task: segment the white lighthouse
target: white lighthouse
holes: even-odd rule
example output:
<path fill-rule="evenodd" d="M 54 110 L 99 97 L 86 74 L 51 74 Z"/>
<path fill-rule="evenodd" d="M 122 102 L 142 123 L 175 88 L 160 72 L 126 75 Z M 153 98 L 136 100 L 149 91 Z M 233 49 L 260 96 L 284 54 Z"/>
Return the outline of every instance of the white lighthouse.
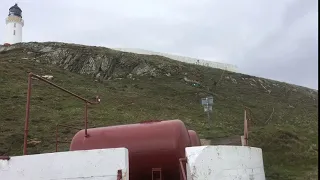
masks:
<path fill-rule="evenodd" d="M 13 44 L 22 42 L 22 28 L 24 25 L 24 21 L 22 18 L 22 11 L 18 6 L 16 3 L 15 5 L 10 8 L 8 17 L 6 19 L 6 29 L 5 40 L 5 44 Z"/>

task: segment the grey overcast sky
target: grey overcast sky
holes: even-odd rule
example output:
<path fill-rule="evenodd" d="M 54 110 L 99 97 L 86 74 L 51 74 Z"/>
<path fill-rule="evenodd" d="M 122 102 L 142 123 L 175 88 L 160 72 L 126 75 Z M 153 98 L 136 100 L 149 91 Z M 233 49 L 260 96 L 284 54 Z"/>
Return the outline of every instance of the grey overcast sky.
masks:
<path fill-rule="evenodd" d="M 318 89 L 318 0 L 112 0 L 0 0 L 0 18 L 4 18 L 0 26 L 0 43 L 4 41 L 5 19 L 8 14 L 8 8 L 18 2 L 22 10 L 25 23 L 23 31 L 23 41 L 57 41 L 109 47 L 138 48 L 193 57 L 234 64 L 238 66 L 240 72 L 257 76 L 268 78 Z"/>

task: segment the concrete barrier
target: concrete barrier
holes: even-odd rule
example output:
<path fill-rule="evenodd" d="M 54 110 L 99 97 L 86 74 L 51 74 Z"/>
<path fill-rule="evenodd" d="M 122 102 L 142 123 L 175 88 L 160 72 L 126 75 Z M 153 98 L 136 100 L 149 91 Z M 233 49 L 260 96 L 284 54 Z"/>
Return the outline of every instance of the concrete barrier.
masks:
<path fill-rule="evenodd" d="M 117 180 L 117 176 L 118 170 L 122 170 L 123 180 L 129 180 L 128 176 L 129 172 L 128 150 L 125 148 L 116 148 L 114 149 L 103 149 L 95 150 L 75 151 L 52 153 L 32 155 L 10 157 L 12 158 L 9 160 L 0 160 L 0 179 L 3 180 L 64 180 L 68 179 L 77 180 L 89 179 L 96 180 Z"/>
<path fill-rule="evenodd" d="M 259 148 L 240 146 L 199 146 L 197 147 L 190 147 L 186 148 L 186 154 L 188 162 L 187 165 L 187 179 L 190 180 L 252 180 L 265 180 L 264 166 L 263 163 L 262 150 Z"/>

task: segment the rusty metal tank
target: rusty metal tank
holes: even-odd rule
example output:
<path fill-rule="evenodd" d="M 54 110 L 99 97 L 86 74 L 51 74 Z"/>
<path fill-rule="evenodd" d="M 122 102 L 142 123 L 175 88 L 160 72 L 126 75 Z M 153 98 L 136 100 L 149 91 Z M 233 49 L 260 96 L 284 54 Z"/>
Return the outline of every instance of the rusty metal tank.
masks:
<path fill-rule="evenodd" d="M 197 133 L 193 130 L 188 130 L 189 136 L 191 141 L 191 145 L 194 146 L 201 146 L 201 142 L 199 137 Z"/>
<path fill-rule="evenodd" d="M 185 148 L 191 146 L 191 142 L 188 131 L 181 120 L 165 120 L 167 121 L 145 122 L 137 124 L 121 125 L 88 129 L 88 136 L 86 139 L 84 130 L 79 131 L 73 138 L 70 146 L 70 150 L 83 150 L 96 149 L 109 148 L 126 147 L 129 152 L 129 173 L 130 180 L 138 180 L 151 179 L 152 172 L 152 168 L 161 168 L 163 180 L 179 180 L 181 176 L 179 164 L 179 158 L 185 158 Z"/>

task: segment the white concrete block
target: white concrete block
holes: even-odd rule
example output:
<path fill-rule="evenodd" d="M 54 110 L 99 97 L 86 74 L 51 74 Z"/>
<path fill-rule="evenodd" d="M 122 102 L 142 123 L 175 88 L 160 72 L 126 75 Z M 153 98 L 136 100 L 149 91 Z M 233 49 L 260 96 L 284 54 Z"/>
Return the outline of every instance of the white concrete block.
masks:
<path fill-rule="evenodd" d="M 188 180 L 265 180 L 265 177 L 263 161 L 262 150 L 258 148 L 243 146 L 200 146 L 196 147 L 190 147 L 186 148 L 186 155 L 188 160 L 187 167 L 187 174 Z"/>
<path fill-rule="evenodd" d="M 84 179 L 89 180 L 117 180 L 117 171 L 122 169 L 123 180 L 129 180 L 128 173 L 129 175 L 129 169 L 128 150 L 125 148 L 116 148 L 112 149 L 87 150 L 83 151 L 75 151 L 52 153 L 21 156 L 15 156 L 8 160 L 0 160 L 0 179 L 3 180 L 65 180 L 69 179 L 76 180 Z"/>

